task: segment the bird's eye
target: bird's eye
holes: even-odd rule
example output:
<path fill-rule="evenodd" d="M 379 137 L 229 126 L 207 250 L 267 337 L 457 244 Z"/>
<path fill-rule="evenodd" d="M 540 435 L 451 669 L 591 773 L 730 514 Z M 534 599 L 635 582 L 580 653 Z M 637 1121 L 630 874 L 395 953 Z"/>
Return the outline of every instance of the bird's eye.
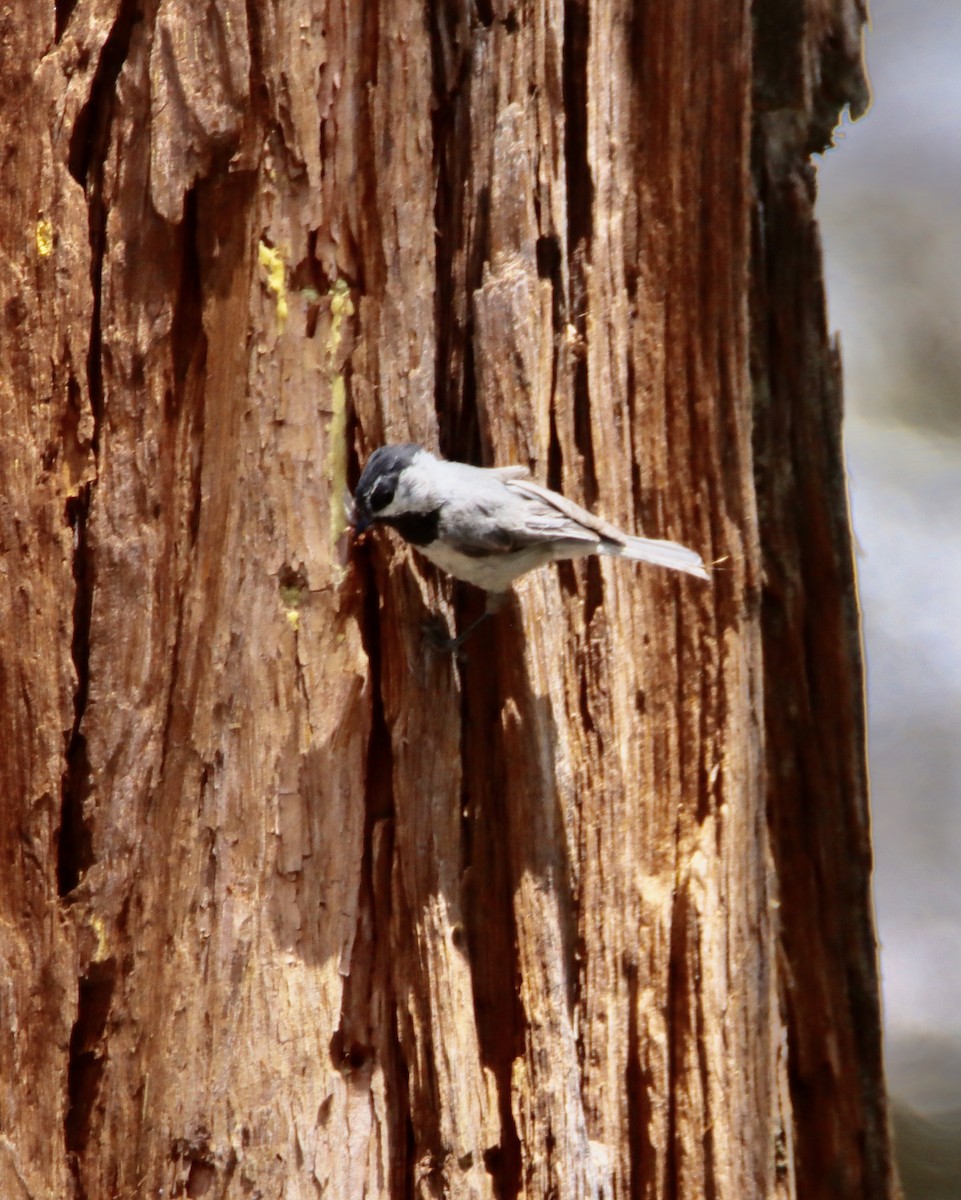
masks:
<path fill-rule="evenodd" d="M 381 478 L 376 482 L 369 495 L 369 506 L 372 512 L 378 512 L 382 510 L 390 503 L 394 496 L 396 485 L 396 479 L 390 478 Z"/>

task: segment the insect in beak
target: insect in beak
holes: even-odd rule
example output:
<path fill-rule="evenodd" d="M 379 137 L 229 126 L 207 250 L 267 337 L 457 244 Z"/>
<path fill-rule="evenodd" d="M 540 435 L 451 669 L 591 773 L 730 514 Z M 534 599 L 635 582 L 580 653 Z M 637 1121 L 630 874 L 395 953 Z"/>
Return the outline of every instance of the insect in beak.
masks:
<path fill-rule="evenodd" d="M 345 491 L 344 498 L 344 511 L 348 527 L 350 528 L 353 540 L 358 540 L 368 529 L 372 522 L 370 516 L 359 512 L 356 503 L 350 493 Z"/>

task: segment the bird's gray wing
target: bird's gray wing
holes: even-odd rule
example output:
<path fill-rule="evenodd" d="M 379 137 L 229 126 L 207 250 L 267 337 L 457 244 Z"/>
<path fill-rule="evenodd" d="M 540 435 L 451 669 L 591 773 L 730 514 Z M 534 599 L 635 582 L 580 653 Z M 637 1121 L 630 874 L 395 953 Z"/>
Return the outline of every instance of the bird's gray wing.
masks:
<path fill-rule="evenodd" d="M 535 508 L 552 514 L 555 521 L 559 523 L 553 536 L 568 538 L 572 540 L 602 540 L 622 545 L 627 544 L 627 536 L 615 526 L 591 513 L 563 496 L 532 481 L 524 479 L 512 479 L 506 483 L 509 490 L 520 494 L 527 499 L 533 512 Z"/>
<path fill-rule="evenodd" d="M 594 544 L 600 540 L 599 533 L 573 520 L 555 506 L 543 503 L 538 494 L 519 494 L 513 489 L 527 484 L 513 480 L 503 489 L 504 495 L 493 497 L 473 495 L 463 503 L 448 503 L 441 509 L 440 534 L 451 548 L 470 557 L 504 554 L 565 541 Z"/>

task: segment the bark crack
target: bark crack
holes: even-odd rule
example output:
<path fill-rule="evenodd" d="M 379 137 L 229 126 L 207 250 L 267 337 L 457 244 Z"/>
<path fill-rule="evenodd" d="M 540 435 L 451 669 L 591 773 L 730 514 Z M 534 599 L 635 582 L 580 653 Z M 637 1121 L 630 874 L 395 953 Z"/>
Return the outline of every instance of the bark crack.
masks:
<path fill-rule="evenodd" d="M 79 982 L 78 1009 L 70 1040 L 67 1075 L 68 1101 L 64 1118 L 64 1138 L 68 1164 L 74 1176 L 77 1200 L 86 1200 L 87 1193 L 79 1169 L 79 1161 L 89 1141 L 94 1107 L 107 1059 L 104 1037 L 118 974 L 116 960 L 112 956 L 104 961 L 90 963 Z"/>
<path fill-rule="evenodd" d="M 475 1023 L 481 1060 L 495 1078 L 501 1137 L 499 1145 L 486 1148 L 482 1157 L 498 1200 L 514 1200 L 523 1190 L 523 1153 L 512 1105 L 512 1072 L 515 1061 L 524 1058 L 527 1017 L 523 1006 L 512 868 L 510 852 L 512 815 L 506 800 L 507 749 L 504 744 L 501 717 L 506 698 L 499 653 L 469 656 L 463 674 L 461 755 L 462 777 L 464 916 Z M 504 637 L 500 629 L 493 636 Z"/>
<path fill-rule="evenodd" d="M 435 406 L 438 422 L 440 449 L 445 456 L 475 461 L 479 450 L 469 298 L 480 284 L 483 257 L 474 252 L 463 267 L 457 266 L 466 235 L 465 209 L 471 165 L 469 153 L 471 112 L 470 95 L 471 66 L 469 5 L 464 4 L 432 7 L 429 22 L 432 63 L 432 129 L 435 188 L 434 215 L 435 243 Z M 474 250 L 480 249 L 486 238 L 473 237 Z"/>
<path fill-rule="evenodd" d="M 565 146 L 570 294 L 569 319 L 577 332 L 578 346 L 587 347 L 588 277 L 593 230 L 594 187 L 592 169 L 588 151 L 590 18 L 587 0 L 566 0 L 564 11 L 563 83 L 565 123 Z M 592 434 L 587 353 L 578 353 L 574 360 L 573 383 L 574 430 L 575 444 L 583 459 L 584 502 L 590 508 L 597 504 L 598 492 Z"/>
<path fill-rule="evenodd" d="M 363 606 L 358 614 L 362 643 L 368 659 L 371 705 L 365 774 L 365 814 L 356 929 L 341 1001 L 340 1020 L 328 1046 L 332 1064 L 346 1079 L 375 1059 L 382 1070 L 388 1096 L 385 1106 L 389 1126 L 381 1135 L 391 1145 L 389 1195 L 414 1196 L 414 1133 L 408 1077 L 397 1020 L 387 1020 L 385 1025 L 372 1020 L 372 1012 L 395 1013 L 398 1004 L 392 955 L 392 869 L 394 861 L 393 832 L 394 819 L 393 748 L 383 700 L 379 597 L 374 569 L 368 552 L 361 550 L 355 555 Z M 348 416 L 348 477 L 356 479 L 361 468 L 356 455 L 358 417 L 353 411 Z"/>
<path fill-rule="evenodd" d="M 74 547 L 72 570 L 75 583 L 71 650 L 76 680 L 74 695 L 74 720 L 65 756 L 57 850 L 58 892 L 68 898 L 94 861 L 92 830 L 84 810 L 90 787 L 90 766 L 82 727 L 90 692 L 90 639 L 95 581 L 95 554 L 89 538 L 89 523 L 96 484 L 104 401 L 102 365 L 102 286 L 108 212 L 103 197 L 104 174 L 113 121 L 116 85 L 127 57 L 134 26 L 142 18 L 138 0 L 123 0 L 115 22 L 102 47 L 88 99 L 80 111 L 71 135 L 67 163 L 70 173 L 84 188 L 88 209 L 91 302 L 90 331 L 86 368 L 92 427 L 89 449 L 93 460 L 93 478 L 66 502 L 64 518 L 73 531 Z M 78 982 L 77 1014 L 71 1032 L 67 1063 L 67 1096 L 63 1124 L 64 1145 L 78 1200 L 87 1196 L 78 1164 L 90 1138 L 94 1108 L 106 1062 L 104 1036 L 118 976 L 116 960 L 110 957 L 84 963 Z M 69 0 L 57 4 L 57 34 L 61 36 L 75 5 Z"/>
<path fill-rule="evenodd" d="M 79 0 L 55 0 L 55 39 L 58 44 L 61 41 L 71 18 Z"/>
<path fill-rule="evenodd" d="M 665 1015 L 667 1050 L 667 1094 L 666 1165 L 664 1185 L 664 1200 L 676 1200 L 680 1194 L 681 1154 L 678 1125 L 678 1105 L 680 1081 L 683 1071 L 682 1057 L 684 1052 L 683 1037 L 685 1028 L 684 997 L 686 982 L 685 959 L 685 917 L 680 874 L 680 814 L 678 814 L 674 832 L 674 844 L 678 855 L 675 867 L 675 877 L 669 936 L 669 953 L 667 970 Z"/>
<path fill-rule="evenodd" d="M 65 769 L 62 780 L 57 869 L 59 895 L 71 893 L 93 861 L 92 836 L 84 815 L 84 802 L 88 794 L 90 773 L 85 736 L 80 731 L 89 695 L 89 643 L 94 585 L 94 564 L 88 537 L 88 523 L 93 499 L 103 414 L 102 341 L 102 276 L 106 237 L 106 210 L 103 200 L 103 176 L 111 128 L 116 84 L 126 59 L 133 28 L 140 16 L 138 0 L 122 3 L 117 19 L 103 45 L 87 101 L 80 110 L 70 139 L 68 158 L 69 173 L 84 187 L 88 205 L 88 235 L 90 247 L 91 328 L 87 357 L 87 382 L 93 429 L 90 442 L 95 477 L 66 502 L 64 518 L 73 531 L 74 547 L 72 570 L 75 583 L 71 653 L 75 672 L 74 720 L 65 755 Z M 58 9 L 58 21 L 70 18 L 68 8 Z"/>
<path fill-rule="evenodd" d="M 654 1086 L 650 1071 L 642 1064 L 640 1051 L 641 1035 L 638 1018 L 639 994 L 638 969 L 636 963 L 627 963 L 625 971 L 628 991 L 628 1037 L 625 1072 L 625 1086 L 627 1106 L 627 1126 L 630 1169 L 629 1193 L 631 1200 L 641 1200 L 655 1191 L 654 1163 L 655 1152 L 650 1133 L 652 1115 L 651 1094 Z"/>
<path fill-rule="evenodd" d="M 65 767 L 61 782 L 61 807 L 57 846 L 57 878 L 59 895 L 64 898 L 74 890 L 93 861 L 92 834 L 84 813 L 84 805 L 90 789 L 90 768 L 87 753 L 87 744 L 81 726 L 89 695 L 89 643 L 93 590 L 93 563 L 88 547 L 87 525 L 93 484 L 88 483 L 66 503 L 65 520 L 73 529 L 74 547 L 72 570 L 75 586 L 72 620 L 73 628 L 71 651 L 76 681 L 74 693 L 74 720 L 65 755 Z"/>

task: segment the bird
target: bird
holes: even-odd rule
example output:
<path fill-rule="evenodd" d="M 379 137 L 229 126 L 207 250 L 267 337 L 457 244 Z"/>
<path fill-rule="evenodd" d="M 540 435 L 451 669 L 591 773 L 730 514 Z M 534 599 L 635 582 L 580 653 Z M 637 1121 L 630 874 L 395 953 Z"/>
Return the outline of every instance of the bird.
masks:
<path fill-rule="evenodd" d="M 373 451 L 363 468 L 352 498 L 350 516 L 355 540 L 373 526 L 388 526 L 445 573 L 487 592 L 486 611 L 458 637 L 442 643 L 442 649 L 456 651 L 483 620 L 499 609 L 514 580 L 551 562 L 599 554 L 649 563 L 708 580 L 708 573 L 699 553 L 676 542 L 630 535 L 552 490 L 533 481 L 523 465 L 483 468 L 440 458 L 416 442 L 381 446 Z"/>

